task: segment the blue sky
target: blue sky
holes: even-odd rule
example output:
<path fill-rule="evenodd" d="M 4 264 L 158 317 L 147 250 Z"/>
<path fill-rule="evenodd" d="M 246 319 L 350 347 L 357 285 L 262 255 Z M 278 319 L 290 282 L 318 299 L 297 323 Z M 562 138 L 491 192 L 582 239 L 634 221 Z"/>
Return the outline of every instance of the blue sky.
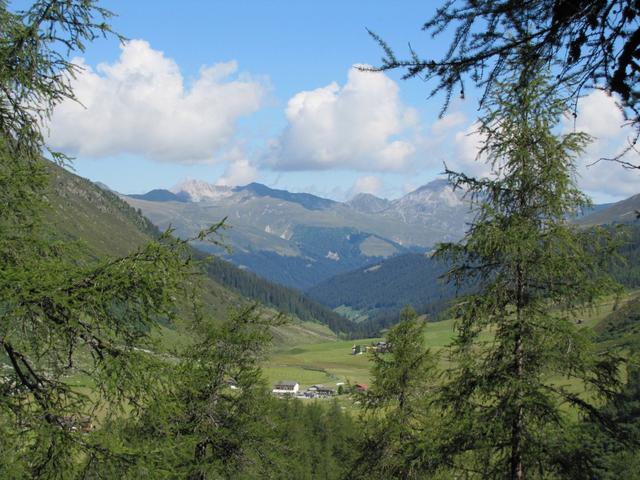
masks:
<path fill-rule="evenodd" d="M 63 103 L 52 118 L 50 144 L 76 157 L 75 168 L 79 174 L 128 194 L 159 188 L 169 188 L 188 177 L 215 183 L 233 185 L 255 181 L 294 191 L 308 191 L 341 200 L 363 190 L 391 199 L 436 177 L 444 164 L 481 174 L 484 167 L 473 161 L 478 140 L 471 125 L 477 114 L 475 98 L 454 102 L 445 119 L 437 120 L 443 99 L 427 99 L 430 86 L 417 79 L 402 81 L 399 72 L 372 74 L 351 68 L 356 64 L 379 64 L 382 51 L 366 32 L 367 27 L 381 35 L 401 54 L 406 54 L 409 41 L 420 53 L 438 56 L 447 46 L 448 35 L 434 41 L 419 29 L 433 11 L 437 2 L 327 1 L 181 1 L 130 1 L 106 1 L 101 4 L 119 15 L 112 21 L 115 30 L 132 40 L 124 48 L 114 39 L 99 40 L 88 46 L 82 60 L 87 72 L 76 81 L 78 95 L 86 108 Z M 596 96 L 587 99 L 581 126 L 600 137 L 583 163 L 620 144 L 625 138 L 613 125 L 620 120 L 606 98 Z M 635 194 L 638 177 L 610 166 L 596 166 L 582 172 L 582 185 L 599 201 L 609 201 Z"/>

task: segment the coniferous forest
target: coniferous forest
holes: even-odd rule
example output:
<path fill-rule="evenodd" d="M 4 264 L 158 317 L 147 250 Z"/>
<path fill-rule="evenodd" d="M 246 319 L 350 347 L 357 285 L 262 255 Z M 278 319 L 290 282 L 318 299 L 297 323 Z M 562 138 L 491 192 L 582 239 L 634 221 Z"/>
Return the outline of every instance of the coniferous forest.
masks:
<path fill-rule="evenodd" d="M 478 157 L 488 174 L 475 176 L 446 167 L 448 183 L 471 203 L 473 215 L 461 240 L 441 242 L 429 254 L 403 254 L 382 265 L 370 284 L 367 267 L 315 286 L 310 295 L 275 284 L 195 249 L 192 244 L 210 242 L 224 249 L 226 219 L 186 238 L 171 227 L 161 231 L 115 195 L 65 173 L 75 160 L 48 147 L 47 122 L 62 101 L 77 99 L 72 80 L 81 67 L 72 60 L 95 41 L 126 41 L 111 26 L 114 14 L 95 0 L 36 0 L 20 9 L 0 0 L 0 479 L 37 479 L 629 479 L 640 478 L 640 371 L 639 232 L 637 220 L 606 226 L 582 225 L 574 220 L 593 204 L 577 184 L 577 162 L 595 138 L 561 126 L 584 88 L 594 85 L 616 95 L 630 125 L 639 129 L 637 110 L 640 5 L 629 0 L 583 1 L 541 0 L 521 3 L 496 0 L 445 2 L 423 29 L 431 35 L 453 26 L 455 33 L 443 59 L 424 57 L 416 50 L 402 60 L 378 33 L 370 33 L 385 57 L 371 72 L 400 70 L 406 79 L 423 78 L 450 104 L 452 92 L 472 86 L 482 91 L 477 129 L 482 142 Z M 266 366 L 278 341 L 288 356 L 305 346 L 285 343 L 293 335 L 326 339 L 367 338 L 363 356 L 354 342 L 353 361 L 366 360 L 368 381 L 340 381 L 337 391 L 315 384 L 315 398 L 273 394 Z M 427 340 L 435 320 L 451 319 L 451 341 L 434 348 Z M 371 314 L 357 322 L 330 309 L 346 305 Z M 584 324 L 607 300 L 612 312 L 594 326 Z M 611 168 L 639 168 L 627 155 L 611 159 Z"/>

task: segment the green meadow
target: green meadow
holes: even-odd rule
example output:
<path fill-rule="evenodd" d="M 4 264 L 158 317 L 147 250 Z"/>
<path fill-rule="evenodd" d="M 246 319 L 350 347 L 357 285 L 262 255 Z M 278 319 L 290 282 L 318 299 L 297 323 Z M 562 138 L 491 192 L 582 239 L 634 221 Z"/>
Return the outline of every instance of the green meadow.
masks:
<path fill-rule="evenodd" d="M 368 383 L 370 363 L 368 355 L 351 355 L 351 348 L 354 344 L 367 345 L 377 342 L 381 338 L 368 338 L 356 340 L 334 340 L 276 347 L 265 364 L 264 372 L 268 382 L 272 383 L 278 380 L 293 380 L 299 382 L 302 388 L 315 384 L 334 385 L 339 382 Z M 454 320 L 448 320 L 429 323 L 426 330 L 425 342 L 433 351 L 440 354 L 441 367 L 447 367 L 446 348 L 452 341 L 454 334 Z M 616 300 L 613 296 L 605 299 L 593 308 L 585 311 L 578 318 L 584 328 L 591 328 L 595 326 L 615 308 Z M 558 379 L 557 382 L 572 389 L 580 389 L 574 380 Z M 623 303 L 640 292 L 630 292 L 619 299 L 618 304 Z M 490 331 L 484 335 L 486 342 L 491 340 Z"/>
<path fill-rule="evenodd" d="M 334 385 L 339 382 L 368 383 L 370 363 L 368 355 L 351 355 L 351 349 L 354 344 L 367 345 L 380 341 L 381 337 L 355 340 L 342 340 L 275 349 L 265 365 L 265 376 L 270 383 L 279 380 L 295 380 L 303 387 L 320 383 Z M 452 319 L 444 321 L 429 323 L 425 340 L 428 346 L 437 352 L 441 350 L 450 343 L 454 333 L 453 327 L 454 323 Z"/>

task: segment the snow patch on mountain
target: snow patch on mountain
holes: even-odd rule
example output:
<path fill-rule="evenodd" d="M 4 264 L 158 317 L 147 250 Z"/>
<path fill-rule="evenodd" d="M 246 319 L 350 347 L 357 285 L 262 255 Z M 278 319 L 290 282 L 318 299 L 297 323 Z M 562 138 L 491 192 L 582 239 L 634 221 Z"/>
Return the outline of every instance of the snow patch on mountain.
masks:
<path fill-rule="evenodd" d="M 338 253 L 337 252 L 329 251 L 325 257 L 331 260 L 338 261 L 340 260 L 340 257 Z"/>

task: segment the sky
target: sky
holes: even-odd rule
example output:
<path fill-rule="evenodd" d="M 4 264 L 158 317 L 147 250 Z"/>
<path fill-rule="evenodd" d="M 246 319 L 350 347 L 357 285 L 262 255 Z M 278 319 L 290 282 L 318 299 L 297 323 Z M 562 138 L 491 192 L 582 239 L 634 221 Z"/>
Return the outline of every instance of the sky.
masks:
<path fill-rule="evenodd" d="M 393 199 L 438 177 L 444 165 L 476 175 L 486 173 L 486 166 L 475 159 L 480 139 L 475 132 L 477 98 L 456 99 L 441 119 L 442 97 L 428 98 L 432 86 L 419 79 L 402 80 L 400 72 L 374 73 L 360 70 L 357 65 L 379 65 L 383 52 L 367 32 L 368 28 L 384 38 L 401 56 L 408 54 L 408 44 L 423 55 L 438 56 L 448 47 L 449 33 L 435 39 L 421 31 L 421 24 L 432 14 L 437 2 L 329 1 L 184 1 L 109 0 L 100 4 L 119 15 L 112 20 L 113 29 L 130 39 L 122 45 L 114 38 L 95 40 L 75 62 L 85 69 L 72 83 L 81 105 L 67 101 L 57 107 L 49 125 L 48 145 L 73 156 L 76 173 L 123 193 L 142 193 L 155 188 L 170 188 L 190 177 L 219 185 L 243 185 L 256 180 L 274 188 L 309 192 L 343 201 L 362 191 Z M 638 193 L 640 174 L 606 162 L 592 162 L 621 149 L 629 135 L 612 98 L 596 90 L 581 101 L 577 120 L 561 124 L 561 130 L 581 129 L 596 137 L 578 163 L 579 184 L 598 203 L 613 201 Z"/>

